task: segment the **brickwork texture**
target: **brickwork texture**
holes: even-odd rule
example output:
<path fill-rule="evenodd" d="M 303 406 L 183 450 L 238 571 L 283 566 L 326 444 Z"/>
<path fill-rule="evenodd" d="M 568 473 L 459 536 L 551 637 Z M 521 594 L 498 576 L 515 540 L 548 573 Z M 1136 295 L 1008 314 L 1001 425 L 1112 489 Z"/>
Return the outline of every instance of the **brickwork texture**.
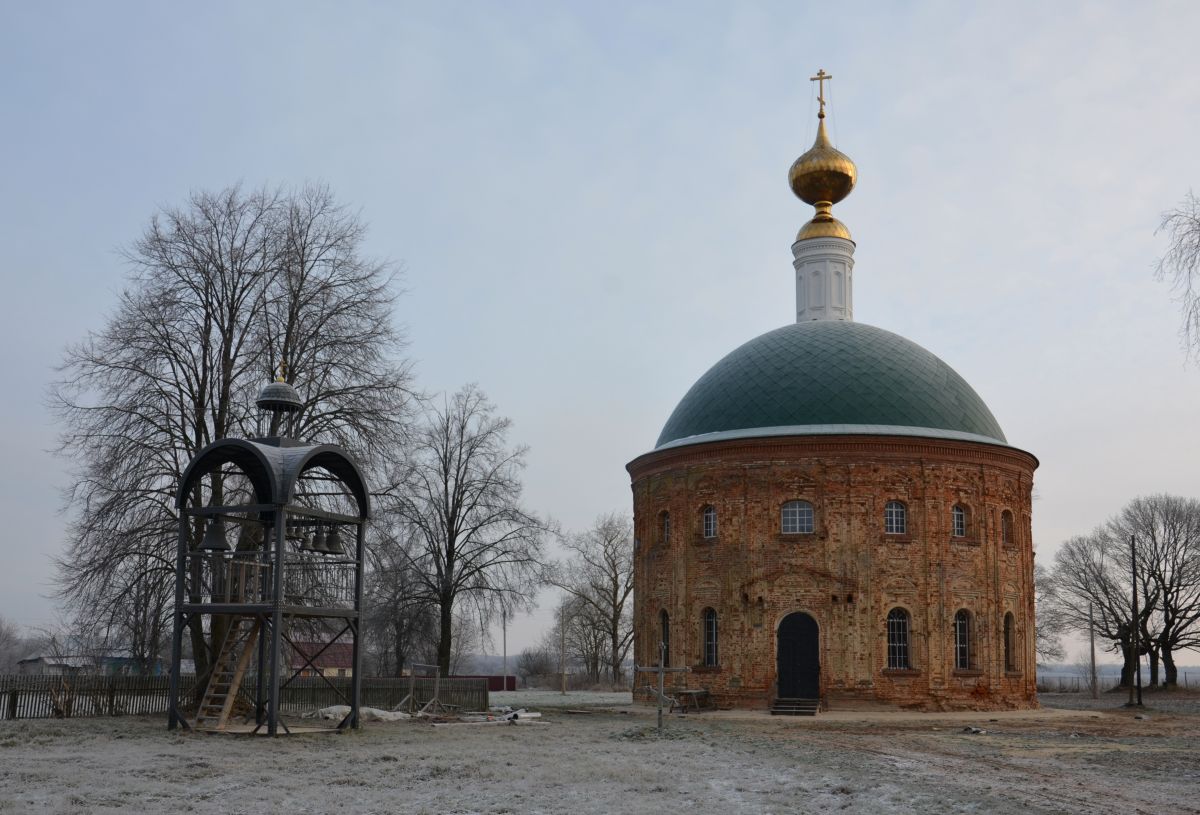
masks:
<path fill-rule="evenodd" d="M 1035 457 L 1010 447 L 969 442 L 885 436 L 798 436 L 715 442 L 651 452 L 630 463 L 635 521 L 635 657 L 639 665 L 657 664 L 664 612 L 669 622 L 669 664 L 691 670 L 671 677 L 675 684 L 708 689 L 718 703 L 765 709 L 779 694 L 777 629 L 788 614 L 805 613 L 818 623 L 819 699 L 826 708 L 874 703 L 937 710 L 1036 707 L 1031 496 Z M 889 664 L 887 615 L 895 608 L 908 613 L 907 664 Z M 813 506 L 813 532 L 784 535 L 781 522 L 782 505 L 797 499 Z M 903 534 L 887 534 L 884 507 L 893 500 L 904 504 L 907 525 Z M 716 535 L 705 537 L 704 508 L 716 511 Z M 715 649 L 706 649 L 705 616 L 709 609 L 709 641 L 715 628 Z M 962 508 L 963 524 L 954 528 L 953 507 Z M 955 652 L 965 637 L 967 653 Z"/>

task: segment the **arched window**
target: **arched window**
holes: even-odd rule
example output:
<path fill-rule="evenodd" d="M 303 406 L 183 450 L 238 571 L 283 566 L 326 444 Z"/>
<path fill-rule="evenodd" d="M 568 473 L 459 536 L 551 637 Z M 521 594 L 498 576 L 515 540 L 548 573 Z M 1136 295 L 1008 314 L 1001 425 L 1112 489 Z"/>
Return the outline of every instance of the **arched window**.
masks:
<path fill-rule="evenodd" d="M 1003 545 L 1012 545 L 1014 542 L 1013 525 L 1013 516 L 1010 511 L 1004 510 L 1001 515 L 1001 536 Z"/>
<path fill-rule="evenodd" d="M 715 507 L 711 505 L 707 505 L 703 508 L 702 515 L 702 533 L 704 538 L 711 539 L 717 537 L 717 513 Z"/>
<path fill-rule="evenodd" d="M 887 615 L 887 668 L 892 669 L 902 670 L 911 668 L 909 645 L 910 618 L 908 612 L 901 608 L 893 608 Z"/>
<path fill-rule="evenodd" d="M 952 536 L 959 538 L 966 537 L 967 531 L 967 510 L 961 505 L 955 505 L 952 509 Z"/>
<path fill-rule="evenodd" d="M 811 534 L 814 530 L 814 514 L 813 505 L 807 501 L 793 500 L 783 504 L 781 510 L 781 534 Z"/>
<path fill-rule="evenodd" d="M 969 670 L 972 666 L 971 621 L 971 615 L 967 610 L 961 609 L 954 615 L 955 670 Z"/>
<path fill-rule="evenodd" d="M 885 507 L 885 534 L 903 535 L 907 533 L 906 507 L 901 501 L 889 501 Z"/>
<path fill-rule="evenodd" d="M 661 539 L 664 544 L 670 542 L 671 530 L 671 520 L 669 511 L 663 511 L 661 514 Z"/>
<path fill-rule="evenodd" d="M 1014 637 L 1014 618 L 1012 612 L 1005 613 L 1003 628 L 1004 663 L 1005 671 L 1016 671 L 1016 661 Z"/>
<path fill-rule="evenodd" d="M 665 609 L 660 612 L 660 637 L 662 657 L 664 666 L 670 665 L 670 621 L 668 612 Z M 658 654 L 655 654 L 655 662 L 657 662 Z"/>
<path fill-rule="evenodd" d="M 716 667 L 718 663 L 718 626 L 717 613 L 711 608 L 706 608 L 703 613 L 702 633 L 703 649 L 703 665 L 707 667 Z"/>

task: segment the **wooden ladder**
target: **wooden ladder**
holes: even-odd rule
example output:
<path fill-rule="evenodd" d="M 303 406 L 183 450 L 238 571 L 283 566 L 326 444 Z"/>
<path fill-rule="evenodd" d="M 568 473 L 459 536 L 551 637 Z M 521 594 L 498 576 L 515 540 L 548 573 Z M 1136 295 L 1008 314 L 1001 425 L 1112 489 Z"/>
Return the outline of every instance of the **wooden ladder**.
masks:
<path fill-rule="evenodd" d="M 216 659 L 196 716 L 195 729 L 224 730 L 227 726 L 242 679 L 252 659 L 260 631 L 260 622 L 256 617 L 238 616 L 231 624 Z"/>

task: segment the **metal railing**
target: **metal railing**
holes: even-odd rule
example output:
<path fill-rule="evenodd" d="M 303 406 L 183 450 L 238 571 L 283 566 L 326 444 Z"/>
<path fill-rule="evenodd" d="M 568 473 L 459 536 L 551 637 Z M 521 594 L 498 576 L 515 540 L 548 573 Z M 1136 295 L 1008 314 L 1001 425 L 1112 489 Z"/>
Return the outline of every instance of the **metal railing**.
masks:
<path fill-rule="evenodd" d="M 255 552 L 209 553 L 188 553 L 186 562 L 185 602 L 192 604 L 269 604 L 275 601 L 275 565 L 269 553 Z M 282 602 L 288 605 L 333 608 L 353 608 L 356 566 L 352 560 L 333 560 L 321 556 L 289 555 L 284 561 Z"/>

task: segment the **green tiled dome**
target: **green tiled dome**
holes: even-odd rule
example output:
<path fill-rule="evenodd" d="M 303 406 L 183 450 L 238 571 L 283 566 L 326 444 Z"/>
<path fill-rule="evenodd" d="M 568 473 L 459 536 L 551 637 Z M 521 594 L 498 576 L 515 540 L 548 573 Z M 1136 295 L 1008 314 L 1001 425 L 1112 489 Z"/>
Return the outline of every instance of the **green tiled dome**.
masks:
<path fill-rule="evenodd" d="M 666 422 L 656 447 L 722 438 L 819 433 L 896 434 L 956 438 L 1006 444 L 1005 436 L 989 409 L 968 383 L 944 362 L 916 344 L 893 333 L 869 325 L 845 321 L 809 321 L 787 325 L 749 341 L 718 362 L 693 385 Z"/>

